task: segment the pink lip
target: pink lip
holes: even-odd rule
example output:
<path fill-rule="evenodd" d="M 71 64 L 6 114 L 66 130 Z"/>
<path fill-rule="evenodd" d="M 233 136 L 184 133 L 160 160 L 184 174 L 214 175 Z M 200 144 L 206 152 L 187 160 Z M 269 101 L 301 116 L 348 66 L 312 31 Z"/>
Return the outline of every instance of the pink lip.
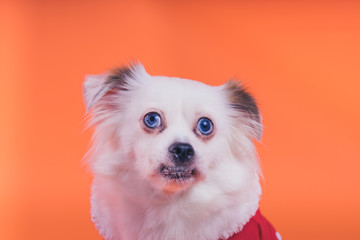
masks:
<path fill-rule="evenodd" d="M 180 182 L 184 181 L 188 181 L 190 179 L 195 176 L 197 171 L 196 168 L 188 166 L 171 166 L 163 164 L 162 164 L 159 169 L 159 173 L 164 177 L 170 180 L 175 180 Z"/>

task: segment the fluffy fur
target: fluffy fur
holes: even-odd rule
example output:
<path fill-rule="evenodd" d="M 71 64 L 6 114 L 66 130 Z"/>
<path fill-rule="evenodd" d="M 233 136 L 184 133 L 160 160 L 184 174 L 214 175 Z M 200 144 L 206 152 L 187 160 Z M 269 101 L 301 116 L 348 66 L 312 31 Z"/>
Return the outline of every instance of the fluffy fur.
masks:
<path fill-rule="evenodd" d="M 94 175 L 91 199 L 91 211 L 92 219 L 101 235 L 107 240 L 148 239 L 196 240 L 225 239 L 241 229 L 256 212 L 261 191 L 258 178 L 259 168 L 252 139 L 261 137 L 262 127 L 259 112 L 254 99 L 237 81 L 231 81 L 221 86 L 211 86 L 195 81 L 171 77 L 150 76 L 140 64 L 118 68 L 106 74 L 87 76 L 84 85 L 84 97 L 87 109 L 91 113 L 90 123 L 94 130 L 93 144 L 89 152 L 88 163 Z M 168 150 L 170 145 L 177 142 L 190 144 L 195 152 L 192 165 L 193 169 L 191 178 L 170 179 L 161 174 L 160 167 L 165 164 L 173 164 Z M 144 123 L 144 116 L 150 112 L 157 112 L 161 115 L 162 127 L 150 130 Z M 208 117 L 215 127 L 211 135 L 202 135 L 197 129 L 197 123 L 201 117 Z"/>

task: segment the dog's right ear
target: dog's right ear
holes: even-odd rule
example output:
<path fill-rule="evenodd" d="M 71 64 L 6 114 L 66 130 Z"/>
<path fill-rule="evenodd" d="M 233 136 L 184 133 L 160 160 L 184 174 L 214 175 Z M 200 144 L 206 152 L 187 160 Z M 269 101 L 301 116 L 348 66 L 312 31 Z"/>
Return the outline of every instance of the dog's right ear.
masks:
<path fill-rule="evenodd" d="M 97 75 L 87 75 L 83 84 L 83 95 L 86 108 L 86 112 L 89 112 L 94 105 L 101 97 L 105 95 L 108 90 L 109 90 L 105 83 L 109 75 L 107 74 L 99 74 Z"/>
<path fill-rule="evenodd" d="M 146 73 L 144 69 L 140 63 L 135 65 L 127 66 L 116 68 L 108 73 L 104 74 L 94 75 L 87 75 L 83 84 L 83 95 L 86 107 L 86 111 L 89 112 L 96 104 L 96 103 L 108 93 L 112 91 L 129 91 L 129 81 L 136 79 L 136 75 L 144 72 Z"/>

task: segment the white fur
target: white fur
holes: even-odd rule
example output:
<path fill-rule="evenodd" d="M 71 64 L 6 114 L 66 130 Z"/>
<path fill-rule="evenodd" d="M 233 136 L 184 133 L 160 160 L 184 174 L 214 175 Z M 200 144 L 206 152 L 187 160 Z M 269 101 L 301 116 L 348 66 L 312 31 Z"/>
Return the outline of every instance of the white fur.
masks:
<path fill-rule="evenodd" d="M 225 86 L 212 87 L 199 82 L 183 79 L 148 75 L 140 64 L 133 67 L 134 79 L 127 79 L 127 91 L 120 91 L 115 94 L 104 96 L 109 89 L 104 84 L 108 74 L 88 76 L 84 84 L 84 96 L 88 111 L 92 108 L 91 123 L 94 127 L 94 137 L 89 160 L 89 164 L 94 175 L 94 180 L 92 185 L 91 210 L 92 219 L 101 235 L 108 240 L 165 239 L 180 240 L 225 239 L 241 229 L 256 212 L 261 191 L 258 176 L 258 164 L 252 140 L 251 131 L 245 123 L 250 120 L 230 106 Z M 169 194 L 163 189 L 167 182 L 159 177 L 154 181 L 159 165 L 168 161 L 168 146 L 175 142 L 187 142 L 195 148 L 196 165 L 203 178 L 193 181 L 188 187 Z M 144 131 L 143 120 L 144 115 L 151 111 L 161 112 L 167 129 L 155 135 Z M 205 141 L 193 132 L 199 117 L 209 117 L 215 125 L 215 135 Z M 110 101 L 115 107 L 107 109 L 106 101 Z"/>

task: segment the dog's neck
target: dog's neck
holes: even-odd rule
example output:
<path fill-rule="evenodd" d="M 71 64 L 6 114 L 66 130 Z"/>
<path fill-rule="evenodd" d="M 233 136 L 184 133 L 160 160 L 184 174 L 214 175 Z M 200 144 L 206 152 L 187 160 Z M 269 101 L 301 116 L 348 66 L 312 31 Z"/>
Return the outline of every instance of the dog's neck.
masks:
<path fill-rule="evenodd" d="M 176 240 L 203 239 L 226 239 L 242 228 L 255 213 L 258 208 L 258 203 L 261 190 L 256 176 L 246 189 L 241 191 L 230 191 L 220 188 L 214 183 L 210 183 L 205 180 L 196 184 L 185 192 L 170 196 L 165 194 L 155 193 L 143 183 L 138 185 L 133 179 L 118 177 L 112 177 L 97 175 L 94 180 L 92 199 L 92 212 L 93 220 L 100 233 L 106 239 L 124 240 L 129 239 L 172 239 Z M 122 191 L 120 186 L 127 186 L 126 190 Z M 148 189 L 135 189 L 140 186 Z M 95 186 L 103 186 L 98 188 Z"/>

